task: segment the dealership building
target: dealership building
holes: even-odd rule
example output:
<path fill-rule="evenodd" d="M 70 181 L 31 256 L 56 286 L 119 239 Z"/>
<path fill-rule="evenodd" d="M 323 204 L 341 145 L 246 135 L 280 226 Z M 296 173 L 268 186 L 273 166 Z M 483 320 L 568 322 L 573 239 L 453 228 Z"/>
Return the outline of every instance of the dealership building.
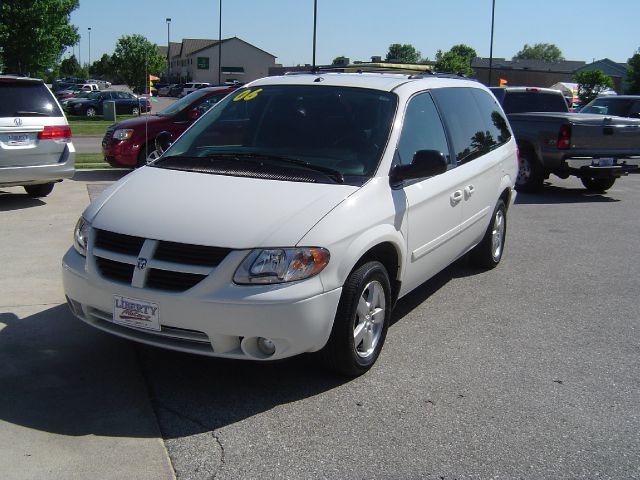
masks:
<path fill-rule="evenodd" d="M 276 66 L 275 56 L 237 37 L 232 37 L 221 41 L 206 39 L 184 39 L 180 42 L 171 42 L 168 49 L 165 45 L 159 47 L 160 53 L 168 59 L 169 67 L 168 78 L 169 82 L 182 83 L 190 81 L 217 84 L 220 76 L 220 83 L 230 80 L 235 80 L 244 83 L 269 75 L 269 68 Z M 222 60 L 219 65 L 219 54 Z"/>

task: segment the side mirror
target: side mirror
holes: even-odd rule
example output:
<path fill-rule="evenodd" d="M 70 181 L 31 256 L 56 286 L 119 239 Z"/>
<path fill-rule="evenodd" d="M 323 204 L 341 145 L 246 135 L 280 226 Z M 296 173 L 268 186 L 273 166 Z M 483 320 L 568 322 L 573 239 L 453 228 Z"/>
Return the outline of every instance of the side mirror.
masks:
<path fill-rule="evenodd" d="M 191 110 L 190 110 L 187 115 L 189 119 L 189 120 L 194 121 L 198 118 L 200 117 L 200 113 L 197 108 L 196 110 L 195 108 Z"/>
<path fill-rule="evenodd" d="M 173 142 L 173 136 L 170 132 L 166 131 L 162 131 L 156 136 L 155 143 L 156 149 L 159 154 L 163 154 L 171 145 Z"/>
<path fill-rule="evenodd" d="M 403 165 L 396 165 L 391 172 L 390 179 L 392 185 L 396 185 L 405 180 L 435 176 L 447 171 L 448 163 L 446 157 L 442 152 L 434 150 L 420 150 L 415 153 L 411 164 Z"/>

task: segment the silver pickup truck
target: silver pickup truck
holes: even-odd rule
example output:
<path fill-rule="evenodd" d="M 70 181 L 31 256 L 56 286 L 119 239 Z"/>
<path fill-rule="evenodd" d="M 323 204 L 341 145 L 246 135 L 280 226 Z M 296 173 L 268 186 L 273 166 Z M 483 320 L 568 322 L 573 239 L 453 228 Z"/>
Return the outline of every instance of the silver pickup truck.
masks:
<path fill-rule="evenodd" d="M 506 112 L 519 148 L 520 166 L 516 186 L 519 191 L 535 191 L 541 188 L 544 180 L 552 173 L 562 178 L 577 176 L 588 190 L 602 192 L 610 188 L 618 178 L 632 172 L 640 172 L 640 120 L 595 114 L 570 113 L 561 92 L 549 89 L 525 87 L 491 88 Z"/>

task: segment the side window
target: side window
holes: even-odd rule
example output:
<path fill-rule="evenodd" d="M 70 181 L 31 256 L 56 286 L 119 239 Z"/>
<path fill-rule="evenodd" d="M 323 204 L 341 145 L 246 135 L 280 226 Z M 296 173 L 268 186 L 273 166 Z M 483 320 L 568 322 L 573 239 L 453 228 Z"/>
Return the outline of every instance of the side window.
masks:
<path fill-rule="evenodd" d="M 491 149 L 497 142 L 492 133 L 487 128 L 477 103 L 470 88 L 448 88 L 434 89 L 432 93 L 442 113 L 451 136 L 453 144 L 453 148 L 458 164 L 465 163 L 477 158 Z"/>
<path fill-rule="evenodd" d="M 632 105 L 629 111 L 628 116 L 632 118 L 640 118 L 640 101 L 635 101 Z"/>
<path fill-rule="evenodd" d="M 410 164 L 415 153 L 420 150 L 436 150 L 442 152 L 450 162 L 449 150 L 444 128 L 430 93 L 421 93 L 410 100 L 406 110 L 402 131 L 397 150 L 400 164 Z"/>
<path fill-rule="evenodd" d="M 511 137 L 511 132 L 506 119 L 500 109 L 497 102 L 491 94 L 479 89 L 472 89 L 472 94 L 476 100 L 479 109 L 483 117 L 486 129 L 488 133 L 486 138 L 490 138 L 496 143 L 491 145 L 489 141 L 488 148 L 501 145 L 509 141 Z"/>
<path fill-rule="evenodd" d="M 227 95 L 225 94 L 221 95 L 215 95 L 211 96 L 206 99 L 196 107 L 197 111 L 201 114 L 205 113 L 223 98 Z"/>

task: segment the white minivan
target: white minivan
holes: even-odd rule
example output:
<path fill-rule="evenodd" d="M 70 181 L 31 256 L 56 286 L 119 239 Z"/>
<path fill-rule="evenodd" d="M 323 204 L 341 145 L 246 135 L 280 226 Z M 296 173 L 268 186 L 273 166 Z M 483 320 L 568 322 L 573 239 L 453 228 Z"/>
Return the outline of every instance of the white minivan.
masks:
<path fill-rule="evenodd" d="M 64 287 L 72 313 L 92 326 L 129 339 L 174 350 L 235 359 L 274 360 L 315 351 L 338 372 L 355 377 L 372 367 L 382 348 L 395 302 L 464 254 L 486 269 L 499 264 L 504 248 L 508 207 L 514 202 L 517 167 L 516 145 L 503 111 L 487 88 L 476 82 L 451 75 L 315 72 L 260 79 L 230 94 L 196 122 L 153 163 L 130 174 L 111 186 L 85 210 L 75 229 L 73 245 L 63 259 Z"/>

